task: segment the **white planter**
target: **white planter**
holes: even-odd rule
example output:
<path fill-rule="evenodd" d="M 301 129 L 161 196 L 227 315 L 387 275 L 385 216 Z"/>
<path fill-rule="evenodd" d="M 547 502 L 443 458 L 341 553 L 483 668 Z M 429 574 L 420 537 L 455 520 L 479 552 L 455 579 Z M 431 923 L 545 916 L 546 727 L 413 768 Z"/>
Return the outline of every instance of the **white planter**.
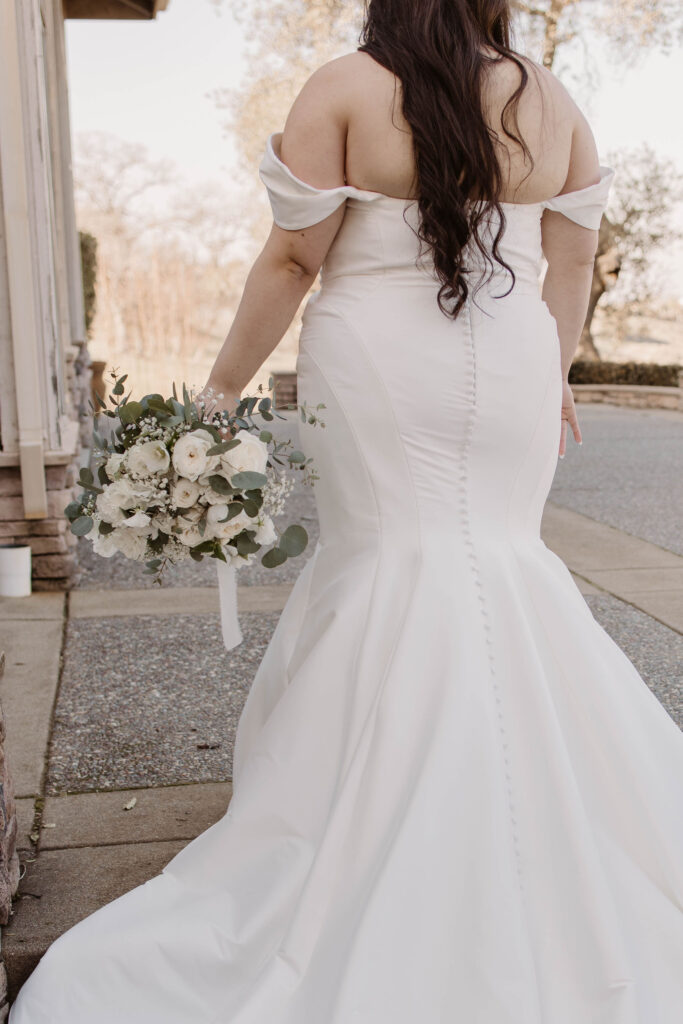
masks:
<path fill-rule="evenodd" d="M 31 549 L 29 545 L 0 545 L 0 596 L 11 597 L 19 597 L 31 595 Z"/>

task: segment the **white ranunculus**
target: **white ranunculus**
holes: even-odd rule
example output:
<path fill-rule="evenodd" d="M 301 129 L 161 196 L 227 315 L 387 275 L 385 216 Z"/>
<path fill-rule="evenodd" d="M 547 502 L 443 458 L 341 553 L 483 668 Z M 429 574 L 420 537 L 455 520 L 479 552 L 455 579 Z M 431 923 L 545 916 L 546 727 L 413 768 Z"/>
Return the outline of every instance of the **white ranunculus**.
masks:
<path fill-rule="evenodd" d="M 169 534 L 171 533 L 172 527 L 176 518 L 169 514 L 163 512 L 156 515 L 154 521 L 159 531 Z"/>
<path fill-rule="evenodd" d="M 146 513 L 138 510 L 134 515 L 125 519 L 122 524 L 127 527 L 144 528 L 150 525 L 151 517 Z"/>
<path fill-rule="evenodd" d="M 142 560 L 145 556 L 147 545 L 146 538 L 134 529 L 126 530 L 128 529 L 119 528 L 111 535 L 114 539 L 119 551 L 123 553 L 125 557 L 136 560 Z"/>
<path fill-rule="evenodd" d="M 123 477 L 106 486 L 102 492 L 97 495 L 96 506 L 103 519 L 115 526 L 119 525 L 124 519 L 122 509 L 130 508 L 135 501 L 133 489 L 127 478 Z"/>
<path fill-rule="evenodd" d="M 251 471 L 261 473 L 266 473 L 268 454 L 268 446 L 253 433 L 245 429 L 241 429 L 235 434 L 235 439 L 239 439 L 240 443 L 220 456 L 221 462 L 225 471 L 231 476 L 239 472 Z"/>
<path fill-rule="evenodd" d="M 133 445 L 128 451 L 126 460 L 129 470 L 136 475 L 141 476 L 164 472 L 170 467 L 170 456 L 164 444 L 158 440 L 152 440 Z"/>
<path fill-rule="evenodd" d="M 219 456 L 208 456 L 207 452 L 216 442 L 210 433 L 201 428 L 183 435 L 176 441 L 173 452 L 172 459 L 173 466 L 179 475 L 195 482 L 199 476 L 218 464 Z"/>
<path fill-rule="evenodd" d="M 258 519 L 254 540 L 261 545 L 267 545 L 272 543 L 277 539 L 277 535 L 272 518 L 268 516 L 263 516 Z"/>
<path fill-rule="evenodd" d="M 112 534 L 103 535 L 98 533 L 93 540 L 93 551 L 100 556 L 108 558 L 116 554 L 118 550 L 116 543 Z"/>
<path fill-rule="evenodd" d="M 188 508 L 194 505 L 197 501 L 201 493 L 201 489 L 198 483 L 187 479 L 183 477 L 179 477 L 173 484 L 171 490 L 171 500 L 174 506 L 180 508 Z"/>
<path fill-rule="evenodd" d="M 105 464 L 105 470 L 110 479 L 113 480 L 116 473 L 120 470 L 124 457 L 124 453 L 117 453 L 115 452 L 110 455 Z"/>

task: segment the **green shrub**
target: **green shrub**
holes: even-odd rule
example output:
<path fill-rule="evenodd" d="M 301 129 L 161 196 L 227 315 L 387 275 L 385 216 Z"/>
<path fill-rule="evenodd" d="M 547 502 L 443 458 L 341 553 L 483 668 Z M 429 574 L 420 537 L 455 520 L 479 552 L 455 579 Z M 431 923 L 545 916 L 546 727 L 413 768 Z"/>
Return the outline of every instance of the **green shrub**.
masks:
<path fill-rule="evenodd" d="M 79 234 L 81 257 L 84 305 L 86 334 L 90 337 L 90 332 L 95 313 L 96 302 L 97 240 L 93 235 L 80 230 Z"/>
<path fill-rule="evenodd" d="M 632 362 L 617 363 L 619 362 L 576 360 L 569 369 L 569 382 L 573 384 L 615 384 L 678 387 L 681 366 L 677 364 L 655 364 Z"/>

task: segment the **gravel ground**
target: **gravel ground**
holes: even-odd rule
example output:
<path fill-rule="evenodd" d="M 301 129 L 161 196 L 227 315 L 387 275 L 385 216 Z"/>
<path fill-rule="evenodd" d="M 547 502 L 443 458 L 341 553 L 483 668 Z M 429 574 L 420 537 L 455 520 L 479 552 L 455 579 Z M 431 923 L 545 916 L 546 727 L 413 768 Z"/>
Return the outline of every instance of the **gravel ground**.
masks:
<path fill-rule="evenodd" d="M 241 615 L 244 643 L 229 653 L 223 648 L 217 616 L 188 616 L 73 620 L 69 622 L 63 678 L 56 710 L 47 781 L 47 794 L 230 779 L 235 729 L 252 680 L 278 620 L 279 613 Z M 615 598 L 594 595 L 587 600 L 595 616 L 626 653 L 671 716 L 683 727 L 683 637 Z"/>
<path fill-rule="evenodd" d="M 240 621 L 245 641 L 230 653 L 223 647 L 218 616 L 137 617 L 72 620 L 68 625 L 63 676 L 55 714 L 46 792 L 105 790 L 141 786 L 159 786 L 187 782 L 220 781 L 231 778 L 235 728 L 253 678 L 280 614 L 242 614 Z"/>
<path fill-rule="evenodd" d="M 683 636 L 615 597 L 608 595 L 588 595 L 586 600 L 595 617 L 632 662 L 650 688 L 677 724 L 683 730 Z"/>
<path fill-rule="evenodd" d="M 683 555 L 683 531 L 681 527 L 681 510 L 683 506 L 683 415 L 674 411 L 629 409 L 605 405 L 579 404 L 578 411 L 584 443 L 579 448 L 570 436 L 565 460 L 559 460 L 550 496 L 551 501 L 609 525 Z"/>

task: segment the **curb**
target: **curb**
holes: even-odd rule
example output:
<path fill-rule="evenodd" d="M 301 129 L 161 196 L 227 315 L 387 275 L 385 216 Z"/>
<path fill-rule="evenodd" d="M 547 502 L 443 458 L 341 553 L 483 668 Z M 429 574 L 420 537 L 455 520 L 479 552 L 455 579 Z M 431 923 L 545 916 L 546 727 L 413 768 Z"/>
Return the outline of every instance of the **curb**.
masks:
<path fill-rule="evenodd" d="M 606 403 L 633 408 L 653 408 L 683 411 L 683 389 L 676 387 L 637 385 L 599 384 L 570 384 L 576 402 Z"/>

